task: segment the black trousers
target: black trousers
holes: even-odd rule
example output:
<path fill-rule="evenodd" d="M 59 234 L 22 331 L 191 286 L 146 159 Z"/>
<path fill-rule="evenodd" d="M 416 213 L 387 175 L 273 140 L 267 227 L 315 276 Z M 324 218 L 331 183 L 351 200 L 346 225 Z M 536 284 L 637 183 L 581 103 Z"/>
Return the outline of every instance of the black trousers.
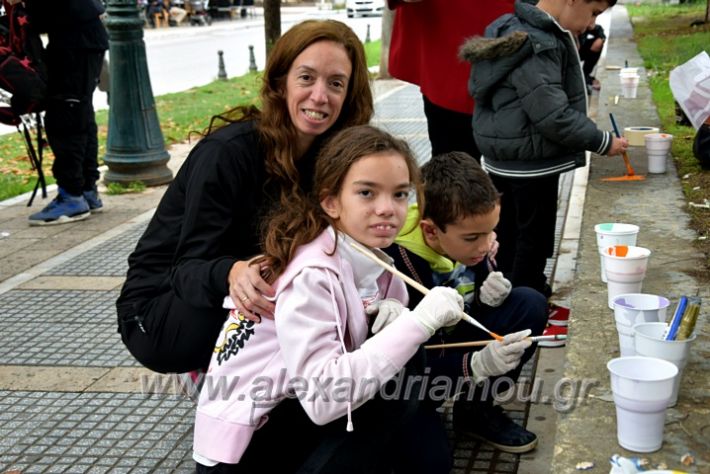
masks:
<path fill-rule="evenodd" d="M 434 104 L 425 96 L 422 96 L 424 103 L 424 112 L 427 119 L 428 133 L 432 148 L 432 156 L 434 156 L 452 151 L 459 151 L 466 152 L 477 160 L 480 160 L 480 152 L 476 144 L 473 136 L 472 121 L 472 114 L 465 114 L 447 109 Z"/>
<path fill-rule="evenodd" d="M 48 141 L 55 156 L 52 171 L 58 185 L 73 195 L 80 195 L 83 191 L 93 189 L 99 177 L 97 157 L 98 151 L 97 126 L 92 101 L 93 92 L 98 82 L 104 55 L 103 51 L 79 49 L 69 49 L 52 47 L 51 42 L 46 52 L 49 97 L 46 109 L 45 121 Z"/>
<path fill-rule="evenodd" d="M 583 36 L 583 41 L 581 41 L 579 51 L 580 61 L 582 61 L 582 66 L 586 82 L 591 85 L 592 78 L 591 75 L 600 58 L 602 50 L 596 51 L 598 52 L 591 51 L 591 47 L 595 40 L 601 38 L 600 34 L 601 32 L 600 27 L 599 27 L 592 30 L 585 32 Z"/>
<path fill-rule="evenodd" d="M 346 416 L 323 426 L 317 426 L 308 418 L 298 400 L 288 399 L 280 403 L 269 415 L 269 421 L 255 433 L 239 464 L 232 465 L 222 464 L 212 467 L 197 465 L 197 474 L 237 474 L 265 472 L 312 474 L 386 474 L 397 473 L 448 474 L 452 466 L 452 455 L 441 417 L 431 406 L 420 403 L 419 398 L 408 396 L 394 397 L 394 391 L 387 389 L 352 412 L 354 431 L 346 432 Z M 424 349 L 420 350 L 405 367 L 404 377 L 421 374 L 424 364 Z M 415 385 L 412 393 L 420 392 Z"/>
<path fill-rule="evenodd" d="M 512 283 L 514 287 L 526 286 L 545 293 L 547 284 L 544 272 L 547 258 L 553 256 L 557 208 L 559 174 L 535 178 L 510 178 L 491 175 L 492 180 L 501 195 L 501 209 L 500 220 L 496 230 L 500 246 L 496 259 L 499 268 Z"/>
<path fill-rule="evenodd" d="M 120 332 L 124 343 L 132 355 L 144 366 L 154 371 L 164 373 L 180 373 L 208 367 L 212 352 L 219 333 L 228 313 L 226 309 L 211 309 L 195 308 L 182 301 L 172 290 L 150 300 L 132 303 L 123 302 L 117 307 Z"/>
<path fill-rule="evenodd" d="M 547 322 L 547 299 L 538 291 L 525 287 L 513 288 L 501 306 L 495 308 L 486 307 L 474 315 L 477 320 L 492 331 L 502 335 L 524 330 L 531 329 L 533 336 L 542 334 Z M 431 368 L 430 381 L 439 376 L 448 377 L 456 387 L 456 379 L 461 373 L 460 360 L 465 353 L 483 349 L 482 347 L 460 349 L 428 350 L 427 364 Z M 533 355 L 537 346 L 533 344 L 524 354 L 518 367 L 499 377 L 490 378 L 488 386 L 476 387 L 477 392 L 464 395 L 472 401 L 488 400 L 492 401 L 495 395 L 505 392 L 513 384 L 517 381 L 523 366 Z M 490 339 L 490 335 L 474 326 L 459 322 L 451 333 L 445 335 L 441 340 L 436 336 L 430 340 L 430 344 L 462 342 Z"/>

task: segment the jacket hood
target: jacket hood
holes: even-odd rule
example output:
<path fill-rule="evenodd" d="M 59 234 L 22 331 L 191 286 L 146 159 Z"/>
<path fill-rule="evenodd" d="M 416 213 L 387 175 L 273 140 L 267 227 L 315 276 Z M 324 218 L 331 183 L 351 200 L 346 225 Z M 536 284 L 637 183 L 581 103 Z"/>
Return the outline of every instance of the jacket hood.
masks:
<path fill-rule="evenodd" d="M 534 6 L 526 3 L 515 2 L 515 15 L 507 14 L 500 17 L 486 28 L 484 37 L 471 37 L 459 49 L 459 57 L 473 65 L 468 90 L 476 102 L 486 101 L 501 81 L 524 60 L 533 54 L 556 47 L 554 32 L 562 29 L 550 15 Z"/>
<path fill-rule="evenodd" d="M 478 36 L 468 39 L 461 47 L 459 51 L 459 57 L 463 60 L 475 64 L 481 61 L 494 59 L 501 57 L 510 56 L 517 52 L 527 39 L 528 33 L 521 31 L 514 31 L 510 35 L 498 38 L 490 38 Z"/>

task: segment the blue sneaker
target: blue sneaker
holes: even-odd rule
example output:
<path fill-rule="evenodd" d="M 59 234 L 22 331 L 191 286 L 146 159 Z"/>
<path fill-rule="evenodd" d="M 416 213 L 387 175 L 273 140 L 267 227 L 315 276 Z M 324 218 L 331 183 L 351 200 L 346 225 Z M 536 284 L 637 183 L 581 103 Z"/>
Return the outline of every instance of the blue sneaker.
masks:
<path fill-rule="evenodd" d="M 58 188 L 58 195 L 41 211 L 31 215 L 28 222 L 32 226 L 62 224 L 82 220 L 90 216 L 90 211 L 89 205 L 83 196 L 73 196 L 69 194 L 62 188 Z"/>
<path fill-rule="evenodd" d="M 83 195 L 89 206 L 91 212 L 103 212 L 103 205 L 102 201 L 99 196 L 98 192 L 95 187 L 94 189 L 83 192 Z"/>

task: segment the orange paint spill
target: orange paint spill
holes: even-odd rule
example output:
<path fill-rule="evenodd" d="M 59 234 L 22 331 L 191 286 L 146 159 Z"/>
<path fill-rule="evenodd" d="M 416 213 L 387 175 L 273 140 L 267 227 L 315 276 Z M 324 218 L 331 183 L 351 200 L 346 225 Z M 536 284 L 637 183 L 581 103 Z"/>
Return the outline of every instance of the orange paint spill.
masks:
<path fill-rule="evenodd" d="M 622 257 L 626 257 L 628 253 L 628 246 L 626 245 L 614 245 L 616 246 L 609 247 L 608 250 L 609 255 L 613 256 Z"/>

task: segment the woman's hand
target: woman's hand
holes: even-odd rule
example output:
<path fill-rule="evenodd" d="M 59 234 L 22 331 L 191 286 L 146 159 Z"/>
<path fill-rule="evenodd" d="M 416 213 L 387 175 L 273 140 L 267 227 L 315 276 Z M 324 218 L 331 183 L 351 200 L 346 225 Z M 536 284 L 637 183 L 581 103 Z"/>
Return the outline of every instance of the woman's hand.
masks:
<path fill-rule="evenodd" d="M 254 259 L 247 261 L 237 261 L 232 267 L 228 276 L 229 290 L 229 294 L 234 304 L 236 309 L 248 319 L 252 321 L 259 322 L 261 316 L 273 319 L 274 315 L 275 305 L 264 297 L 266 296 L 270 297 L 275 295 L 275 291 L 261 276 L 261 269 L 259 265 L 251 263 Z"/>

